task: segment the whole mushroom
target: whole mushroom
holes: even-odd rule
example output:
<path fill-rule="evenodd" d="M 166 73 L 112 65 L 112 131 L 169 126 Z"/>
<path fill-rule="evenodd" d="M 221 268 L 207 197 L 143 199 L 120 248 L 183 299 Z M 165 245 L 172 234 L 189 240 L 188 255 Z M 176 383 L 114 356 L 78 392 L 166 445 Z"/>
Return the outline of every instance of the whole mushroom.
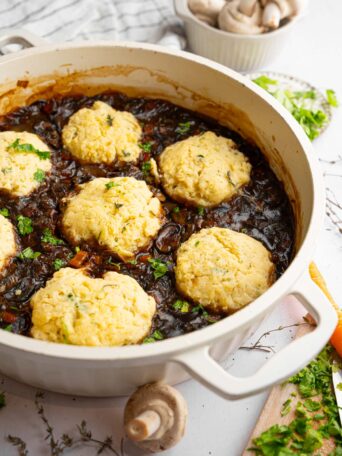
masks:
<path fill-rule="evenodd" d="M 231 0 L 225 4 L 220 13 L 218 18 L 219 28 L 229 32 L 247 35 L 254 34 L 260 34 L 264 31 L 264 27 L 261 25 L 262 9 L 258 0 Z"/>
<path fill-rule="evenodd" d="M 227 0 L 189 0 L 188 3 L 189 8 L 194 15 L 200 20 L 210 25 L 214 26 L 217 22 L 217 18 L 219 13 L 225 4 Z"/>
<path fill-rule="evenodd" d="M 269 29 L 275 29 L 279 27 L 281 20 L 285 18 L 289 18 L 299 14 L 303 11 L 307 4 L 307 0 L 261 0 L 262 6 L 263 6 L 262 23 L 263 26 Z"/>

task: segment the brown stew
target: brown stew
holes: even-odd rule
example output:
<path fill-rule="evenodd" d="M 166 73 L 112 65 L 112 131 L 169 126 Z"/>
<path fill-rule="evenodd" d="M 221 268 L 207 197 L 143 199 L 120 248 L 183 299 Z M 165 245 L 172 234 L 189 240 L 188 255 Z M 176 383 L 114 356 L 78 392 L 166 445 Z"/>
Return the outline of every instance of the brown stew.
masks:
<path fill-rule="evenodd" d="M 263 243 L 271 253 L 279 277 L 289 265 L 293 249 L 294 237 L 294 217 L 289 200 L 282 185 L 271 170 L 266 159 L 256 147 L 243 139 L 236 133 L 210 119 L 161 100 L 128 97 L 120 93 L 110 92 L 91 97 L 77 96 L 38 101 L 27 107 L 20 108 L 0 120 L 0 130 L 28 131 L 39 135 L 52 149 L 53 172 L 34 193 L 27 197 L 15 198 L 4 192 L 0 192 L 0 209 L 8 208 L 10 220 L 16 227 L 18 214 L 32 219 L 33 233 L 18 237 L 21 250 L 30 247 L 41 254 L 36 260 L 13 258 L 0 281 L 0 327 L 21 334 L 29 335 L 31 323 L 29 299 L 55 273 L 56 262 L 66 266 L 75 254 L 75 247 L 68 244 L 54 245 L 41 241 L 42 230 L 49 228 L 54 235 L 64 239 L 59 229 L 60 201 L 78 185 L 97 177 L 112 177 L 125 175 L 147 180 L 158 197 L 163 190 L 157 188 L 149 171 L 148 159 L 158 156 L 166 146 L 190 136 L 209 130 L 234 140 L 242 152 L 247 155 L 253 167 L 251 183 L 242 189 L 238 195 L 212 209 L 188 208 L 167 198 L 162 202 L 168 219 L 149 249 L 138 254 L 135 261 L 124 264 L 108 251 L 102 251 L 86 244 L 79 245 L 80 250 L 87 252 L 86 264 L 91 275 L 99 277 L 107 270 L 112 270 L 133 276 L 148 293 L 156 299 L 158 308 L 151 331 L 156 339 L 173 337 L 199 329 L 220 320 L 224 316 L 208 313 L 194 303 L 187 309 L 174 307 L 175 300 L 183 298 L 176 293 L 173 269 L 177 248 L 193 233 L 203 228 L 215 226 L 226 227 L 248 234 Z M 119 110 L 127 110 L 134 114 L 141 124 L 143 131 L 141 159 L 137 165 L 82 165 L 72 159 L 62 146 L 61 131 L 71 115 L 81 108 L 90 106 L 97 100 L 101 100 Z M 168 272 L 156 280 L 152 266 L 147 259 L 151 257 L 160 259 L 168 264 Z"/>

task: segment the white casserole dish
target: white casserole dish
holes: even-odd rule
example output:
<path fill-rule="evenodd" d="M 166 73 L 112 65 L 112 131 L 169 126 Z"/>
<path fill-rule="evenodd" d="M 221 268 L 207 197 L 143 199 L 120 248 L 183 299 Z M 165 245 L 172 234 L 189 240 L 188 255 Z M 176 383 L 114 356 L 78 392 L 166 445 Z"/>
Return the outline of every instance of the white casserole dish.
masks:
<path fill-rule="evenodd" d="M 289 268 L 271 288 L 253 303 L 231 316 L 205 329 L 183 336 L 148 345 L 105 348 L 82 347 L 48 343 L 0 330 L 0 371 L 8 376 L 37 387 L 73 395 L 104 396 L 127 395 L 139 385 L 159 380 L 174 384 L 189 378 L 189 373 L 211 389 L 226 398 L 234 399 L 250 395 L 281 381 L 302 367 L 319 352 L 329 338 L 336 325 L 337 317 L 329 302 L 309 277 L 308 268 L 324 217 L 324 189 L 318 162 L 311 145 L 301 128 L 278 102 L 244 77 L 218 64 L 194 55 L 145 44 L 98 42 L 86 42 L 78 44 L 45 45 L 2 57 L 0 63 L 0 109 L 2 113 L 56 91 L 69 91 L 80 85 L 89 92 L 94 87 L 116 87 L 127 93 L 161 97 L 191 109 L 210 115 L 240 131 L 243 135 L 252 139 L 263 149 L 276 173 L 283 182 L 294 205 L 297 221 L 297 253 Z M 225 372 L 216 361 L 237 349 L 271 311 L 280 299 L 289 294 L 296 295 L 317 321 L 317 327 L 313 332 L 293 342 L 271 358 L 258 372 L 247 378 L 237 378 Z M 14 38 L 5 37 L 0 44 L 18 40 L 18 33 Z M 19 40 L 31 41 L 27 34 L 20 34 Z M 17 84 L 18 80 L 28 80 L 30 85 Z"/>

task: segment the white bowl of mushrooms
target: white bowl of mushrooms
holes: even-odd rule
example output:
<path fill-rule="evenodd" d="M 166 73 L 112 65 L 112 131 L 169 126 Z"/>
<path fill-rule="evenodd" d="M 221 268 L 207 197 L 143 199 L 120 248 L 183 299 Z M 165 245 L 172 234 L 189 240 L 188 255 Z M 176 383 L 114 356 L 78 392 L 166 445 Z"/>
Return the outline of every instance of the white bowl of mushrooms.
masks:
<path fill-rule="evenodd" d="M 249 71 L 265 67 L 278 56 L 286 43 L 292 30 L 293 26 L 306 8 L 308 0 L 174 0 L 175 7 L 177 15 L 182 18 L 184 22 L 190 50 L 197 54 L 207 57 L 239 71 Z"/>

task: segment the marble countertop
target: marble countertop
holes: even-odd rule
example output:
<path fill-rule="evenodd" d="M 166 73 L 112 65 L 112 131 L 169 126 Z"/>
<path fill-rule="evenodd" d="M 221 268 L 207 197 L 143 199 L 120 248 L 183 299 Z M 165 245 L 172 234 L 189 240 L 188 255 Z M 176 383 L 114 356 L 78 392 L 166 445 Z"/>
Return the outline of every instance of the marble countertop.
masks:
<path fill-rule="evenodd" d="M 167 456 L 240 456 L 267 396 L 267 392 L 243 400 L 232 402 L 223 400 L 193 380 L 176 386 L 187 400 L 189 411 L 189 421 L 185 437 L 177 447 L 164 453 Z M 333 87 L 342 101 L 342 29 L 341 25 L 342 2 L 335 0 L 311 0 L 308 13 L 289 41 L 287 48 L 275 63 L 266 69 L 287 73 L 306 80 L 322 90 Z M 76 398 L 46 392 L 44 398 L 45 410 L 57 435 L 76 432 L 76 426 L 85 418 L 95 437 L 101 439 L 110 434 L 113 438 L 113 446 L 119 450 L 122 434 L 122 415 L 126 398 L 100 399 Z M 49 456 L 50 452 L 44 438 L 44 428 L 35 410 L 34 400 L 37 390 L 0 376 L 0 389 L 6 392 L 7 406 L 0 411 L 0 456 L 16 456 L 18 451 L 4 440 L 7 434 L 18 435 L 27 442 L 30 456 Z M 342 263 L 342 236 L 327 219 L 325 228 L 320 237 L 314 258 L 327 280 L 332 293 L 338 301 L 342 293 L 341 267 Z M 324 134 L 314 142 L 315 152 L 323 160 L 335 160 L 342 152 L 342 109 L 336 109 L 330 126 Z M 295 300 L 290 298 L 278 307 L 253 337 L 254 342 L 265 331 L 300 321 L 303 310 Z M 264 352 L 240 350 L 224 362 L 225 367 L 234 373 L 241 375 L 253 372 L 270 355 Z M 327 185 L 342 202 L 342 176 L 342 162 L 332 165 L 322 161 Z M 276 332 L 265 338 L 265 342 L 276 349 L 289 342 L 295 333 L 295 327 Z M 96 454 L 95 448 L 90 446 L 75 449 L 67 453 L 73 456 L 87 456 Z M 128 442 L 124 442 L 124 456 L 139 456 L 143 454 Z"/>

